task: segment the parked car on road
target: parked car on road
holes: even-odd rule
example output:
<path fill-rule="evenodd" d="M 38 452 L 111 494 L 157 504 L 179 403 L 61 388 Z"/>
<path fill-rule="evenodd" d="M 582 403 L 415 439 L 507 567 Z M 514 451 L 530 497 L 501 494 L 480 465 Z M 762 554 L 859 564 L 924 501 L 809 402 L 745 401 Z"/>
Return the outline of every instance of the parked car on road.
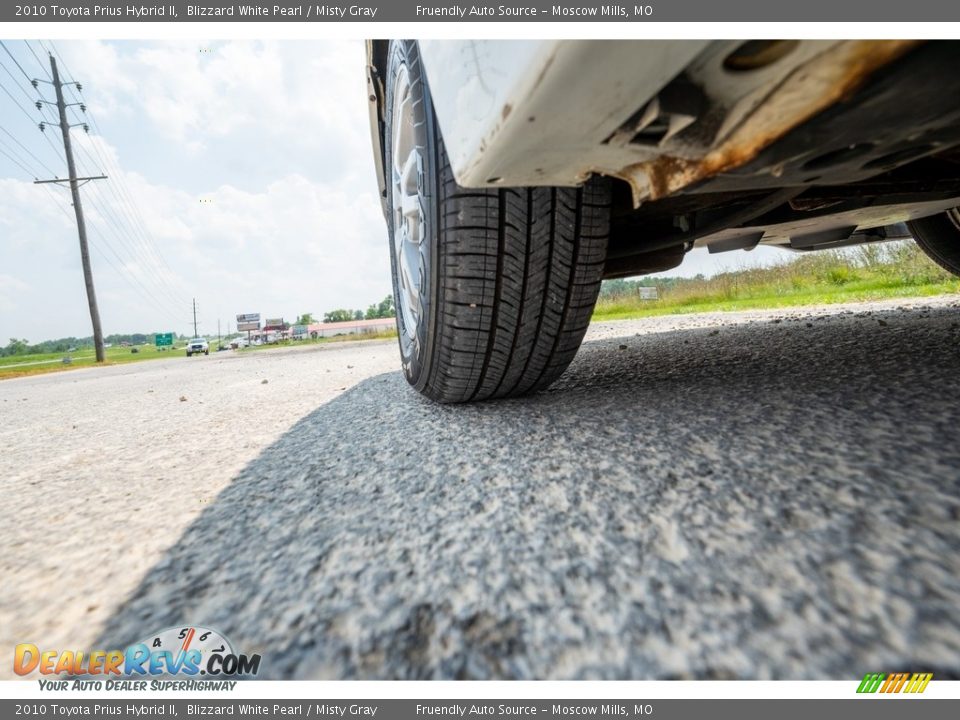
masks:
<path fill-rule="evenodd" d="M 518 395 L 546 387 L 568 367 L 586 331 L 602 280 L 673 269 L 697 246 L 713 253 L 751 249 L 761 244 L 802 252 L 889 240 L 888 226 L 905 223 L 932 260 L 960 275 L 960 43 L 907 40 L 617 41 L 368 41 L 368 96 L 376 170 L 388 229 L 401 357 L 406 379 L 419 391 L 438 401 L 457 402 Z"/>
<path fill-rule="evenodd" d="M 209 356 L 209 345 L 207 340 L 203 338 L 194 338 L 187 343 L 186 352 L 187 357 L 197 354 L 202 353 Z"/>

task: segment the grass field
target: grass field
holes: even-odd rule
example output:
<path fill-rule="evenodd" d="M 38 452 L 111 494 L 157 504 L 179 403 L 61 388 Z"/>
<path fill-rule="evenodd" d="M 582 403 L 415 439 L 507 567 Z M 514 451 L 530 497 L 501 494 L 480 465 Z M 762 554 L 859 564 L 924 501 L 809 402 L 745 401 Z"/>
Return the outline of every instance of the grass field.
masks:
<path fill-rule="evenodd" d="M 798 256 L 787 255 L 783 262 L 760 268 L 747 268 L 706 278 L 666 278 L 643 281 L 658 287 L 659 299 L 654 301 L 640 300 L 635 282 L 605 283 L 593 317 L 597 320 L 621 319 L 670 314 L 746 310 L 960 293 L 960 280 L 937 266 L 911 241 L 860 246 L 847 251 L 825 251 Z M 51 353 L 0 357 L 0 379 L 51 372 L 94 365 L 93 348 L 86 348 L 70 354 L 71 364 L 63 364 L 64 353 Z M 133 354 L 128 346 L 107 348 L 107 365 L 185 356 L 184 347 L 163 351 L 147 344 Z M 357 335 L 347 335 L 251 347 L 241 352 L 259 352 L 284 347 L 397 337 L 395 331 Z"/>
<path fill-rule="evenodd" d="M 913 241 L 859 246 L 847 251 L 823 251 L 797 257 L 788 255 L 783 262 L 768 266 L 723 273 L 709 278 L 667 278 L 649 283 L 658 286 L 659 300 L 640 300 L 635 284 L 626 283 L 605 285 L 593 316 L 595 320 L 634 318 L 657 315 L 757 309 L 936 295 L 960 292 L 960 280 L 930 261 Z"/>
<path fill-rule="evenodd" d="M 69 353 L 50 353 L 19 355 L 0 358 L 0 379 L 53 372 L 82 367 L 88 367 L 95 364 L 94 349 L 90 347 Z M 177 349 L 161 351 L 150 345 L 137 346 L 138 353 L 133 353 L 130 347 L 111 347 L 106 349 L 106 364 L 113 365 L 180 356 L 185 354 L 183 346 Z M 69 357 L 71 362 L 63 363 L 64 357 Z"/>
<path fill-rule="evenodd" d="M 0 357 L 0 380 L 23 376 L 49 373 L 96 365 L 93 347 L 81 349 L 71 353 L 39 353 L 4 357 Z M 162 351 L 151 345 L 137 346 L 138 352 L 133 354 L 130 347 L 111 347 L 106 349 L 106 365 L 112 365 L 182 356 L 186 362 L 184 346 Z M 355 340 L 370 340 L 397 337 L 396 330 L 358 335 L 341 335 L 313 340 L 287 341 L 275 344 L 256 346 L 245 349 L 240 352 L 268 351 L 280 347 L 285 347 L 333 343 Z M 216 354 L 216 340 L 210 342 L 211 354 Z M 69 364 L 63 362 L 64 356 L 69 356 L 71 361 Z"/>

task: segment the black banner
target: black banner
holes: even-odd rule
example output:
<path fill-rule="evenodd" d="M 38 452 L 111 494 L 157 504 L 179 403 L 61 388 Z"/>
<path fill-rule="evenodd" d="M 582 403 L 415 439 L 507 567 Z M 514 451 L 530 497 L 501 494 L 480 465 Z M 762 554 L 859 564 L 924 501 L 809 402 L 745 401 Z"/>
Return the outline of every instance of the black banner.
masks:
<path fill-rule="evenodd" d="M 317 700 L 297 699 L 279 700 L 167 699 L 0 701 L 0 718 L 31 717 L 92 717 L 105 718 L 152 717 L 175 718 L 210 717 L 252 717 L 289 720 L 305 718 L 355 720 L 477 720 L 483 718 L 502 720 L 537 718 L 544 720 L 684 720 L 688 719 L 789 720 L 842 717 L 846 720 L 899 720 L 907 715 L 913 720 L 937 720 L 957 717 L 960 704 L 956 701 L 913 698 L 883 698 L 874 697 L 846 700 L 773 700 L 769 699 L 671 700 L 467 700 L 455 699 L 433 700 Z"/>
<path fill-rule="evenodd" d="M 412 0 L 370 0 L 358 3 L 311 3 L 300 0 L 273 0 L 269 2 L 234 2 L 223 0 L 185 2 L 181 0 L 126 2 L 122 0 L 63 0 L 59 2 L 0 3 L 0 22 L 400 22 L 674 22 L 694 21 L 709 22 L 856 22 L 875 21 L 898 22 L 947 22 L 960 20 L 960 4 L 951 0 L 851 0 L 839 3 L 834 0 L 806 0 L 801 3 L 780 3 L 763 0 L 642 0 L 638 2 L 605 3 L 594 0 L 550 0 L 488 4 L 456 2 L 416 2 Z"/>

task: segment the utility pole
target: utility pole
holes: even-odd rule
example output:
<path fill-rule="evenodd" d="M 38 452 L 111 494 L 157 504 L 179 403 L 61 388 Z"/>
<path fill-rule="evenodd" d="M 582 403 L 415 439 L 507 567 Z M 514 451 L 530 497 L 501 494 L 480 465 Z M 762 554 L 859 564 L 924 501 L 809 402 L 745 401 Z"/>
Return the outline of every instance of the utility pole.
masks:
<path fill-rule="evenodd" d="M 68 169 L 70 189 L 77 223 L 82 265 L 90 314 L 93 328 L 96 362 L 101 363 L 105 361 L 105 353 L 103 335 L 93 280 L 83 210 L 79 190 L 80 185 L 94 179 L 106 179 L 106 176 L 86 177 L 81 178 L 77 176 L 70 135 L 70 125 L 67 119 L 66 109 L 69 105 L 64 101 L 63 85 L 60 81 L 56 61 L 51 53 L 50 60 L 52 75 L 52 83 L 56 92 L 59 121 Z M 61 179 L 35 181 L 39 183 L 58 183 L 66 181 Z M 40 123 L 41 132 L 45 129 L 45 123 Z M 36 88 L 39 80 L 33 80 L 33 84 Z M 37 105 L 39 110 L 42 101 L 38 101 Z M 79 105 L 85 110 L 83 104 L 75 103 Z M 87 130 L 86 124 L 80 124 Z"/>
<path fill-rule="evenodd" d="M 218 350 L 222 347 L 222 343 L 220 329 L 220 320 L 218 317 Z"/>
<path fill-rule="evenodd" d="M 198 332 L 197 326 L 196 309 L 196 301 L 194 297 L 193 302 L 193 314 L 194 338 L 199 337 Z"/>

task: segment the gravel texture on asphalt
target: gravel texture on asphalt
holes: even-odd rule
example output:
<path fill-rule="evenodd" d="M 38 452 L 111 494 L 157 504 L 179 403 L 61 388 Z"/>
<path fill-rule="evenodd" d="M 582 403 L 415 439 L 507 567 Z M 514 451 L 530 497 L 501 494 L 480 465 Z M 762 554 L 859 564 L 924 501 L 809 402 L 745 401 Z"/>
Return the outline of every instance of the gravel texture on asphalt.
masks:
<path fill-rule="evenodd" d="M 437 406 L 411 392 L 399 373 L 393 342 L 201 357 L 0 382 L 2 458 L 0 646 L 31 640 L 47 647 L 119 647 L 173 624 L 217 627 L 243 652 L 263 654 L 262 676 L 273 678 L 860 678 L 866 671 L 929 670 L 941 677 L 960 677 L 960 300 L 951 298 L 597 323 L 572 367 L 552 388 L 531 398 L 465 406 Z"/>

